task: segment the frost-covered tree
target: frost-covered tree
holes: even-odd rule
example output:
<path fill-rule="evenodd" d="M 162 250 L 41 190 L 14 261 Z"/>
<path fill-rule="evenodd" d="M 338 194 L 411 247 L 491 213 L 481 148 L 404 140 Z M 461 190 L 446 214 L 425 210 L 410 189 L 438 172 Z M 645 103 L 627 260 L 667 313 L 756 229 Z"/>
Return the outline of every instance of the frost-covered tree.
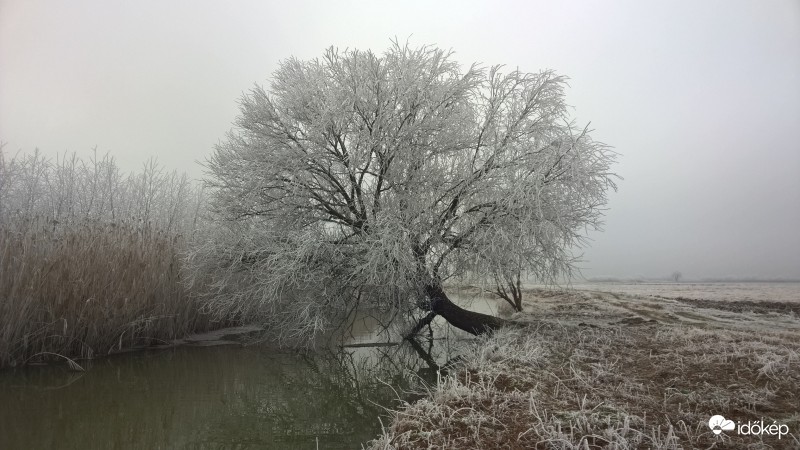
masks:
<path fill-rule="evenodd" d="M 411 48 L 396 43 L 381 56 L 367 51 L 329 49 L 321 59 L 303 61 L 291 58 L 281 63 L 268 91 L 258 85 L 241 99 L 241 111 L 233 129 L 207 162 L 219 225 L 193 256 L 198 276 L 212 277 L 216 288 L 208 301 L 213 310 L 260 317 L 280 326 L 285 336 L 303 336 L 325 329 L 333 319 L 361 306 L 397 311 L 421 308 L 431 318 L 437 313 L 456 327 L 476 334 L 501 325 L 500 319 L 464 310 L 451 302 L 444 290 L 445 280 L 468 275 L 503 281 L 521 273 L 549 281 L 571 270 L 575 261 L 570 250 L 581 243 L 586 230 L 598 227 L 608 188 L 615 188 L 610 167 L 615 155 L 605 145 L 592 140 L 586 130 L 574 127 L 564 100 L 565 78 L 550 71 L 527 73 L 473 65 L 464 71 L 452 58 L 452 53 L 431 47 Z"/>

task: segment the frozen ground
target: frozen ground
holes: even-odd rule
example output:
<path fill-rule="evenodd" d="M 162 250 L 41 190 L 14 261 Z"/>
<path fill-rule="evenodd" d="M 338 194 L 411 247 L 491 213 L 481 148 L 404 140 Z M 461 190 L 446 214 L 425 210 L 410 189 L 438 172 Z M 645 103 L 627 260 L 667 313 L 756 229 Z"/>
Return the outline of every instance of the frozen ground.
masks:
<path fill-rule="evenodd" d="M 765 449 L 800 448 L 800 303 L 797 299 L 798 283 L 772 283 L 633 284 L 606 283 L 577 285 L 570 291 L 529 287 L 524 294 L 524 312 L 513 313 L 475 288 L 454 289 L 454 297 L 478 310 L 493 309 L 519 323 L 528 323 L 527 330 L 503 330 L 492 337 L 476 340 L 459 363 L 423 399 L 400 409 L 382 435 L 368 447 L 374 450 L 445 448 L 571 449 L 612 448 L 620 450 L 704 448 Z M 782 427 L 783 435 L 726 433 L 716 434 L 709 428 L 709 419 L 716 414 L 741 424 L 757 421 Z"/>
<path fill-rule="evenodd" d="M 587 283 L 575 284 L 569 289 L 527 285 L 524 297 L 526 301 L 526 312 L 540 319 L 590 326 L 604 326 L 618 324 L 654 323 L 753 330 L 776 327 L 794 331 L 800 330 L 800 283 Z M 501 301 L 487 295 L 476 288 L 463 288 L 453 291 L 452 298 L 471 310 L 508 317 L 513 311 Z"/>
<path fill-rule="evenodd" d="M 602 283 L 575 283 L 571 286 L 577 290 L 610 292 L 650 297 L 659 296 L 673 298 L 681 297 L 685 298 L 722 301 L 752 301 L 793 302 L 800 303 L 800 283 L 790 282 L 771 283 L 765 282 L 744 282 L 740 283 L 726 282 L 670 283 L 643 283 L 604 282 Z M 542 286 L 530 285 L 531 289 Z"/>

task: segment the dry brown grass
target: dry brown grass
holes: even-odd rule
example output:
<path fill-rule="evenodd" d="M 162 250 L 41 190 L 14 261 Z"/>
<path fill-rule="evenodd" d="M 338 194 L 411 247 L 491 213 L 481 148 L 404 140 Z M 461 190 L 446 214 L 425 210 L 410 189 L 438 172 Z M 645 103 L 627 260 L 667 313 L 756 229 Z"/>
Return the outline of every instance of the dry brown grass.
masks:
<path fill-rule="evenodd" d="M 197 300 L 183 283 L 182 266 L 187 240 L 194 236 L 203 202 L 202 191 L 177 172 L 166 172 L 151 160 L 137 173 L 123 174 L 109 155 L 92 157 L 86 160 L 67 154 L 50 161 L 38 152 L 7 157 L 0 144 L 0 367 L 47 359 L 87 358 L 131 347 L 172 340 L 193 331 L 203 331 L 210 325 Z"/>
<path fill-rule="evenodd" d="M 477 449 L 714 448 L 800 448 L 800 335 L 796 328 L 779 326 L 772 329 L 736 329 L 632 317 L 614 311 L 627 301 L 632 308 L 642 307 L 635 300 L 594 294 L 541 292 L 538 305 L 529 302 L 528 313 L 515 318 L 531 322 L 528 330 L 506 330 L 471 344 L 463 363 L 440 381 L 427 398 L 402 408 L 380 438 L 370 444 L 372 449 L 424 449 L 442 448 Z M 787 425 L 792 435 L 777 437 L 740 436 L 732 432 L 714 435 L 706 424 L 714 413 L 742 422 L 761 420 Z M 568 313 L 573 305 L 583 305 L 585 314 L 577 319 Z M 661 307 L 665 318 L 672 314 L 669 304 Z M 532 317 L 547 318 L 533 322 Z"/>
<path fill-rule="evenodd" d="M 30 221 L 15 227 L 3 227 L 0 231 L 0 322 L 0 366 L 19 364 L 50 352 L 71 357 L 85 358 L 131 347 L 172 340 L 192 331 L 206 329 L 209 321 L 199 311 L 199 306 L 181 283 L 181 238 L 149 227 L 85 222 L 61 228 L 47 223 Z"/>

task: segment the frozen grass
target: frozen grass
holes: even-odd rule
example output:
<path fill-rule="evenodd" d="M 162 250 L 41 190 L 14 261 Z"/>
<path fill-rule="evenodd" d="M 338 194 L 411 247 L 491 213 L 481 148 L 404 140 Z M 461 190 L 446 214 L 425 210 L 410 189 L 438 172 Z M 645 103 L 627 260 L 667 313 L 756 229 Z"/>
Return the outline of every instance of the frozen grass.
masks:
<path fill-rule="evenodd" d="M 800 334 L 796 329 L 744 330 L 678 323 L 632 321 L 619 323 L 626 316 L 605 310 L 602 304 L 635 299 L 593 298 L 584 293 L 550 293 L 541 308 L 546 320 L 532 321 L 537 307 L 528 301 L 528 312 L 514 316 L 517 320 L 530 322 L 528 329 L 503 331 L 471 343 L 461 364 L 440 380 L 427 397 L 397 411 L 383 435 L 369 445 L 371 449 L 457 448 L 462 449 L 562 449 L 795 448 L 800 446 L 797 433 L 800 428 Z M 788 425 L 791 435 L 781 438 L 713 434 L 706 424 L 714 413 L 736 420 L 761 420 Z M 589 323 L 569 318 L 569 313 L 554 314 L 553 310 L 586 303 L 597 307 L 587 313 Z"/>
<path fill-rule="evenodd" d="M 65 358 L 87 358 L 131 347 L 166 341 L 210 326 L 208 318 L 199 312 L 199 303 L 182 281 L 183 252 L 196 223 L 201 197 L 186 179 L 174 173 L 165 173 L 150 161 L 139 174 L 122 175 L 110 157 L 94 158 L 88 161 L 66 156 L 55 161 L 44 159 L 38 153 L 7 159 L 0 150 L 0 367 L 47 359 L 56 355 Z"/>

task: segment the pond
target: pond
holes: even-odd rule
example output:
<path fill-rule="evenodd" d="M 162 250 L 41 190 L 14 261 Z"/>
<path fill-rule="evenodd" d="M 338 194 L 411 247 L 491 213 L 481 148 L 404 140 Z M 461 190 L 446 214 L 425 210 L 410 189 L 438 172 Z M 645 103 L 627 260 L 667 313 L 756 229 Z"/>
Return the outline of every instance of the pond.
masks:
<path fill-rule="evenodd" d="M 387 423 L 387 408 L 396 408 L 401 398 L 409 401 L 425 382 L 436 383 L 436 366 L 458 354 L 458 341 L 466 337 L 439 321 L 433 340 L 423 345 L 423 356 L 407 342 L 401 345 L 360 346 L 372 342 L 398 341 L 394 332 L 386 333 L 366 318 L 349 331 L 347 346 L 307 353 L 289 352 L 263 345 L 220 345 L 180 346 L 167 349 L 133 352 L 82 362 L 85 372 L 72 371 L 65 365 L 38 366 L 0 371 L 0 449 L 176 448 L 255 449 L 356 449 L 379 434 L 382 422 Z"/>

